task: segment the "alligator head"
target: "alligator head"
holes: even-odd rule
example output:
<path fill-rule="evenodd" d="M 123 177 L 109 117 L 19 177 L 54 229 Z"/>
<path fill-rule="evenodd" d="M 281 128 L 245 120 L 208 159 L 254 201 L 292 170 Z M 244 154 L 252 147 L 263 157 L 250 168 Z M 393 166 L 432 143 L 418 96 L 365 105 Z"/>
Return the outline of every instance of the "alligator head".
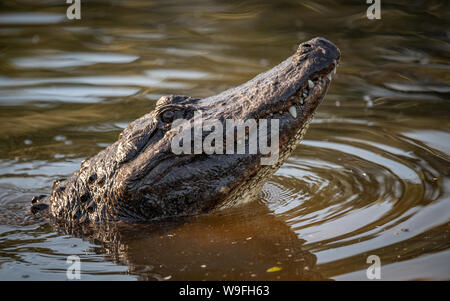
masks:
<path fill-rule="evenodd" d="M 328 39 L 316 38 L 301 44 L 295 54 L 268 71 L 257 76 L 248 82 L 214 96 L 202 99 L 183 96 L 169 96 L 159 99 L 154 110 L 131 123 L 123 131 L 117 141 L 95 156 L 82 162 L 80 170 L 65 180 L 55 182 L 49 199 L 49 212 L 59 220 L 82 223 L 115 220 L 139 221 L 171 216 L 195 214 L 248 201 L 257 196 L 265 180 L 276 171 L 287 158 L 303 136 L 316 110 L 325 96 L 340 56 L 339 50 Z M 173 125 L 180 120 L 185 120 L 184 125 L 196 123 L 200 115 L 204 126 L 209 121 L 216 122 L 209 130 L 215 130 L 220 127 L 228 133 L 227 120 L 255 121 L 256 128 L 261 128 L 265 119 L 269 131 L 276 129 L 278 141 L 269 138 L 272 145 L 277 142 L 277 149 L 272 148 L 271 158 L 276 158 L 269 164 L 262 164 L 268 154 L 258 149 L 254 152 L 249 151 L 252 139 L 241 137 L 233 131 L 231 142 L 226 139 L 228 134 L 219 135 L 212 145 L 224 144 L 223 148 L 236 150 L 239 143 L 247 150 L 243 153 L 213 153 L 195 149 L 190 153 L 175 153 L 173 141 L 180 137 L 184 127 Z M 206 130 L 200 134 L 202 141 L 209 137 Z M 35 201 L 33 208 L 38 208 L 39 202 Z M 249 136 L 249 127 L 243 136 Z"/>

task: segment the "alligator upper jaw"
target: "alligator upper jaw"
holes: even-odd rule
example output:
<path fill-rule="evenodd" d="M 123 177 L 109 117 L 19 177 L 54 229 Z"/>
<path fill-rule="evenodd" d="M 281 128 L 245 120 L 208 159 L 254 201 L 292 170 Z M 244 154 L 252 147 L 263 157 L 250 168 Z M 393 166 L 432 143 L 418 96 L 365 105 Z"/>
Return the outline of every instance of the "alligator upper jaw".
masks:
<path fill-rule="evenodd" d="M 308 103 L 310 107 L 314 107 L 315 97 L 309 97 L 315 86 L 328 86 L 330 82 L 335 69 L 340 59 L 340 52 L 334 44 L 324 38 L 315 38 L 300 45 L 296 53 L 278 65 L 240 86 L 223 92 L 217 95 L 203 99 L 198 104 L 198 109 L 207 116 L 225 119 L 229 118 L 245 120 L 251 118 L 257 119 L 268 118 L 279 112 L 288 112 L 293 104 L 300 106 Z"/>

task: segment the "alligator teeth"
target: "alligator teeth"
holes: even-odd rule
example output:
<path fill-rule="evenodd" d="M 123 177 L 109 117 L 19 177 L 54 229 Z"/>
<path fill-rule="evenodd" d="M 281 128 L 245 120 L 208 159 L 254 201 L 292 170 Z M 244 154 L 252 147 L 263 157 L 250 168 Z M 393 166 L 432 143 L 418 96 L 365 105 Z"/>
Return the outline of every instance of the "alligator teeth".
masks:
<path fill-rule="evenodd" d="M 314 88 L 314 83 L 310 80 L 308 80 L 308 86 L 310 89 Z"/>
<path fill-rule="evenodd" d="M 332 75 L 330 72 L 327 76 L 330 82 L 332 79 Z"/>
<path fill-rule="evenodd" d="M 300 98 L 300 104 L 304 105 L 302 104 L 304 104 L 304 99 L 302 98 Z"/>
<path fill-rule="evenodd" d="M 334 76 L 336 73 L 336 65 L 333 71 Z"/>
<path fill-rule="evenodd" d="M 289 108 L 289 112 L 292 116 L 293 118 L 297 118 L 297 112 L 295 107 L 294 105 L 290 107 Z"/>

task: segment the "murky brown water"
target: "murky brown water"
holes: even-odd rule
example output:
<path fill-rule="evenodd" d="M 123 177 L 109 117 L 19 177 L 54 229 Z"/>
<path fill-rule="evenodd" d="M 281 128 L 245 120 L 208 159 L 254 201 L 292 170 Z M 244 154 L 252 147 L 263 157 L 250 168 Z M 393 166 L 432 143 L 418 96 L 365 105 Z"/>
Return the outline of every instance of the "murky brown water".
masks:
<path fill-rule="evenodd" d="M 82 279 L 172 279 L 366 279 L 367 257 L 372 254 L 381 257 L 381 279 L 450 279 L 450 96 L 450 58 L 449 5 L 444 1 L 382 1 L 382 20 L 367 20 L 365 1 L 241 1 L 82 1 L 82 21 L 70 21 L 65 17 L 66 5 L 59 1 L 2 1 L 0 5 L 0 279 L 66 279 L 67 255 L 79 255 L 82 261 Z M 244 207 L 176 221 L 134 226 L 111 226 L 78 236 L 60 234 L 46 222 L 35 222 L 25 215 L 32 195 L 50 192 L 53 179 L 70 175 L 85 158 L 93 155 L 114 141 L 128 122 L 151 110 L 159 97 L 166 94 L 211 95 L 241 83 L 278 63 L 291 54 L 298 43 L 316 36 L 325 36 L 341 48 L 342 60 L 338 73 L 304 141 L 265 187 L 259 202 Z"/>

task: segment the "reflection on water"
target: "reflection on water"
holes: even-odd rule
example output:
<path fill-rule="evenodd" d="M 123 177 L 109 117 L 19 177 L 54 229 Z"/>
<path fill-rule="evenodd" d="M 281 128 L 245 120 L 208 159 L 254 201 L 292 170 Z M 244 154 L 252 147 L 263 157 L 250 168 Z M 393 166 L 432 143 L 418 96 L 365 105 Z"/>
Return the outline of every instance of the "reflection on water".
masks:
<path fill-rule="evenodd" d="M 247 206 L 200 216 L 135 225 L 126 224 L 104 225 L 80 229 L 61 228 L 60 233 L 76 235 L 99 245 L 91 250 L 97 254 L 108 254 L 114 262 L 128 265 L 128 273 L 142 280 L 168 280 L 172 279 L 185 280 L 246 280 L 250 279 L 271 280 L 323 280 L 327 279 L 316 270 L 316 256 L 303 249 L 304 240 L 299 239 L 287 224 L 270 213 L 265 205 L 256 202 Z"/>
<path fill-rule="evenodd" d="M 365 16 L 367 4 L 332 1 L 209 1 L 96 1 L 82 2 L 82 20 L 70 21 L 65 18 L 66 6 L 59 1 L 37 3 L 26 1 L 2 1 L 0 12 L 0 279 L 65 279 L 67 255 L 79 255 L 82 260 L 82 279 L 157 279 L 366 279 L 367 257 L 373 254 L 381 257 L 383 279 L 449 279 L 450 177 L 449 32 L 444 26 L 449 8 L 445 1 L 405 1 L 382 4 L 382 19 L 369 21 Z M 276 64 L 292 53 L 297 43 L 315 36 L 324 36 L 337 44 L 342 51 L 342 61 L 328 94 L 302 144 L 265 186 L 260 202 L 245 207 L 183 220 L 137 226 L 123 225 L 97 230 L 60 230 L 44 221 L 33 220 L 26 213 L 32 195 L 50 192 L 52 180 L 71 174 L 84 158 L 91 156 L 114 141 L 128 122 L 151 110 L 159 97 L 168 94 L 184 94 L 203 97 L 211 95 L 241 83 Z M 272 267 L 280 267 L 279 271 L 267 272 Z"/>

